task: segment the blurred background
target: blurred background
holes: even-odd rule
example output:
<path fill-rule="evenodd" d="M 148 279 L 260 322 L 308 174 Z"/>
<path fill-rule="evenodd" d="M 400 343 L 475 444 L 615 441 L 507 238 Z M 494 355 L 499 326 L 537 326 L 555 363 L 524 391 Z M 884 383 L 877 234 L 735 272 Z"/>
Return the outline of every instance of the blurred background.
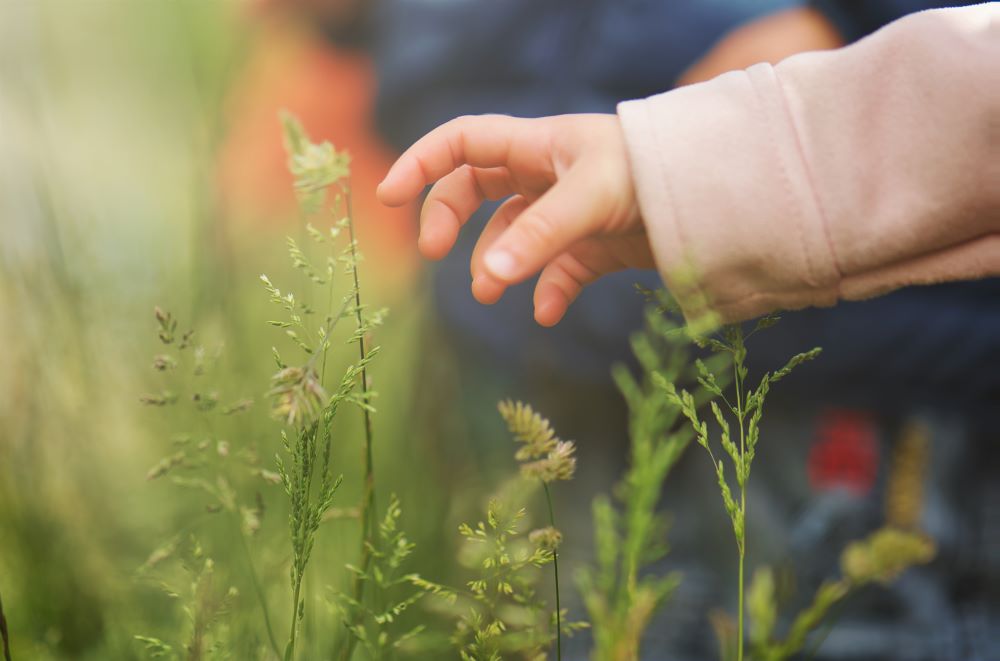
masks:
<path fill-rule="evenodd" d="M 590 288 L 556 330 L 539 329 L 530 320 L 530 286 L 517 287 L 496 307 L 477 306 L 468 291 L 472 230 L 445 262 L 428 267 L 415 254 L 416 209 L 389 210 L 376 204 L 373 190 L 396 154 L 433 126 L 458 115 L 493 111 L 530 116 L 572 112 L 613 112 L 616 103 L 805 50 L 837 47 L 932 3 L 762 0 L 245 0 L 146 2 L 139 0 L 0 0 L 0 590 L 15 659 L 146 659 L 135 634 L 175 640 L 187 615 L 159 584 L 184 585 L 180 568 L 145 571 L 157 550 L 194 535 L 218 564 L 220 579 L 247 599 L 259 588 L 276 604 L 287 600 L 286 506 L 281 489 L 266 479 L 280 442 L 265 403 L 277 337 L 260 272 L 278 282 L 294 279 L 283 241 L 300 230 L 277 117 L 281 108 L 297 113 L 312 136 L 350 151 L 365 300 L 392 310 L 376 341 L 385 348 L 372 372 L 378 399 L 376 464 L 380 504 L 398 493 L 420 573 L 435 580 L 463 580 L 454 565 L 458 522 L 481 518 L 484 503 L 517 469 L 495 405 L 504 396 L 530 401 L 579 447 L 579 478 L 557 496 L 565 521 L 567 574 L 590 557 L 590 500 L 612 488 L 625 464 L 628 415 L 608 376 L 614 362 L 630 363 L 628 337 L 641 328 L 643 302 L 632 284 L 659 285 L 655 273 L 621 273 Z M 986 282 L 905 291 L 876 301 L 790 314 L 750 352 L 759 370 L 813 345 L 825 346 L 824 356 L 776 391 L 765 431 L 767 452 L 756 474 L 750 560 L 786 566 L 804 594 L 835 569 L 838 549 L 898 514 L 900 497 L 910 524 L 930 532 L 940 548 L 937 563 L 850 605 L 814 659 L 1000 659 L 1000 454 L 995 433 L 1000 387 L 1000 283 Z M 692 455 L 669 480 L 662 506 L 671 513 L 671 553 L 662 570 L 682 569 L 686 580 L 650 633 L 648 659 L 715 658 L 708 610 L 734 607 L 730 535 L 705 457 Z M 346 510 L 321 528 L 310 593 L 307 658 L 325 658 L 334 637 L 328 584 L 347 581 L 340 568 L 353 550 L 357 523 L 349 515 L 360 494 L 360 419 L 348 419 L 334 460 L 346 476 L 337 504 Z M 155 304 L 171 312 L 209 358 L 205 374 L 176 387 L 217 392 L 221 401 L 255 400 L 247 414 L 206 430 L 198 415 L 141 406 L 140 395 L 159 389 Z M 257 498 L 258 528 L 247 538 L 238 519 L 206 509 L 203 496 L 147 475 L 186 443 L 212 440 L 212 465 L 240 462 L 238 489 Z M 259 658 L 261 623 L 256 614 L 232 625 L 237 658 Z M 893 466 L 908 466 L 913 492 L 893 493 Z M 586 634 L 570 645 L 571 658 L 586 659 Z M 251 584 L 245 563 L 253 557 L 260 586 Z M 573 617 L 583 617 L 578 598 L 568 598 Z"/>

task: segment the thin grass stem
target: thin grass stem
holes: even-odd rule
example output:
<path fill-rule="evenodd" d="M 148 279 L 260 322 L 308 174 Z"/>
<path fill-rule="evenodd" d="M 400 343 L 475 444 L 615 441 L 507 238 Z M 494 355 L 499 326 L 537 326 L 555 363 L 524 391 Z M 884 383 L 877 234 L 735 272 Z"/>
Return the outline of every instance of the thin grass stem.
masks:
<path fill-rule="evenodd" d="M 9 634 L 8 627 L 3 608 L 2 596 L 0 596 L 0 641 L 2 641 L 2 645 L 4 657 L 4 661 L 12 661 L 9 643 Z"/>
<path fill-rule="evenodd" d="M 553 552 L 553 565 L 555 585 L 556 627 L 557 660 L 561 661 L 562 657 L 561 652 L 561 608 L 559 578 L 558 555 L 558 549 L 554 547 Z M 556 526 L 552 501 L 548 482 L 542 481 L 548 507 L 550 524 L 554 529 Z"/>
<path fill-rule="evenodd" d="M 366 580 L 361 577 L 369 571 L 372 558 L 372 531 L 374 526 L 375 500 L 373 451 L 373 428 L 370 409 L 363 408 L 365 438 L 364 451 L 365 472 L 360 513 L 361 525 L 361 557 L 360 572 L 354 576 L 353 595 L 356 603 L 363 603 Z M 361 303 L 357 247 L 353 219 L 351 194 L 349 190 L 344 191 L 347 209 L 347 224 L 349 236 L 355 303 L 355 317 L 358 328 L 362 328 L 364 324 Z M 363 365 L 367 354 L 367 344 L 363 334 L 359 339 L 359 352 L 362 365 L 360 380 L 363 401 L 367 403 L 369 391 L 367 368 Z M 349 636 L 342 656 L 343 661 L 348 661 L 353 654 L 356 642 L 355 636 Z"/>
<path fill-rule="evenodd" d="M 293 593 L 293 610 L 291 628 L 289 637 L 284 656 L 284 661 L 292 661 L 294 658 L 294 654 L 296 642 L 297 628 L 299 609 L 299 602 L 301 586 L 301 576 L 296 577 Z"/>
<path fill-rule="evenodd" d="M 270 645 L 277 658 L 281 658 L 281 652 L 274 633 L 266 598 L 261 585 L 244 532 L 237 520 L 237 526 L 242 547 L 245 554 L 251 580 L 254 590 L 260 604 L 267 634 Z"/>
<path fill-rule="evenodd" d="M 742 524 L 738 541 L 739 558 L 737 636 L 737 661 L 743 661 L 744 655 L 744 622 L 745 546 L 747 521 L 746 516 L 747 505 L 746 500 L 746 476 L 739 480 L 741 498 L 740 508 Z M 744 409 L 745 399 L 743 395 L 743 384 L 739 373 L 743 362 L 737 358 L 734 362 L 737 414 L 740 432 L 740 457 L 741 467 L 735 467 L 737 471 L 743 470 L 745 463 L 746 442 L 745 433 L 745 414 Z"/>

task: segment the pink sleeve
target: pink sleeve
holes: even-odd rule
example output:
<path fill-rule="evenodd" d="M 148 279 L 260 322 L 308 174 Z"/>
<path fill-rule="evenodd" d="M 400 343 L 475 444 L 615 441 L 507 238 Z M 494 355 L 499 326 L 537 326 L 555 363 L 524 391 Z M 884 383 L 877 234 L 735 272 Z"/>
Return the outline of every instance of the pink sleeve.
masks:
<path fill-rule="evenodd" d="M 690 316 L 695 301 L 704 300 L 727 321 L 738 321 L 772 311 L 871 297 L 907 285 L 1000 275 L 1000 2 L 958 9 L 934 10 L 908 16 L 846 49 L 793 56 L 774 67 L 762 64 L 703 83 L 618 106 L 642 212 L 660 270 Z"/>

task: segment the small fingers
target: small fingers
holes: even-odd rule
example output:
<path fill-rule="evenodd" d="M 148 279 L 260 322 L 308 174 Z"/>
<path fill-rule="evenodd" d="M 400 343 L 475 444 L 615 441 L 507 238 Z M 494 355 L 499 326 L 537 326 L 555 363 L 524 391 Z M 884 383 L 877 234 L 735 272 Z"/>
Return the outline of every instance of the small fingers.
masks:
<path fill-rule="evenodd" d="M 588 237 L 601 222 L 607 212 L 605 201 L 593 193 L 600 189 L 600 181 L 594 178 L 600 175 L 590 167 L 582 164 L 573 167 L 554 185 L 522 213 L 503 235 L 499 237 L 483 257 L 484 268 L 493 277 L 510 285 L 527 279 L 576 243 Z"/>
<path fill-rule="evenodd" d="M 565 253 L 549 264 L 542 270 L 535 288 L 534 295 L 535 320 L 541 325 L 548 327 L 556 325 L 564 316 L 569 306 L 579 295 L 583 288 L 607 273 L 621 269 L 622 265 L 607 254 L 596 252 L 592 254 L 580 253 Z"/>
<path fill-rule="evenodd" d="M 473 251 L 470 267 L 472 275 L 472 292 L 477 301 L 484 304 L 492 304 L 500 299 L 506 288 L 506 284 L 490 275 L 483 266 L 483 256 L 496 239 L 504 233 L 511 224 L 530 204 L 524 196 L 516 195 L 503 203 L 496 211 L 487 223 L 482 232 Z"/>
<path fill-rule="evenodd" d="M 418 245 L 423 255 L 429 259 L 441 259 L 451 250 L 461 228 L 486 199 L 500 199 L 514 193 L 509 171 L 505 168 L 476 168 L 469 166 L 462 166 L 445 176 L 434 186 L 424 202 L 420 216 L 420 233 Z"/>
<path fill-rule="evenodd" d="M 513 138 L 528 126 L 531 121 L 502 115 L 464 116 L 451 121 L 435 129 L 419 140 L 403 153 L 390 169 L 377 191 L 379 201 L 389 206 L 400 206 L 416 198 L 426 185 L 433 183 L 464 164 L 488 168 L 507 165 Z"/>

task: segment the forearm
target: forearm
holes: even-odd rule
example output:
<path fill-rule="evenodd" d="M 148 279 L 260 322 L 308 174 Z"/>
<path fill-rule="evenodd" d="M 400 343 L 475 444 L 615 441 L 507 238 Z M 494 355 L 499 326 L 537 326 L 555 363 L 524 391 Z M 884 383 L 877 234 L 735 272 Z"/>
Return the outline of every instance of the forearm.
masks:
<path fill-rule="evenodd" d="M 833 304 L 838 298 L 861 299 L 906 285 L 1000 274 L 1000 68 L 1000 10 L 996 5 L 913 15 L 846 49 L 791 57 L 776 67 L 761 65 L 650 99 L 622 104 L 619 111 L 628 144 L 640 205 L 660 268 L 670 285 L 680 290 L 677 273 L 692 268 L 697 289 L 726 320 L 744 319 L 776 309 Z"/>

